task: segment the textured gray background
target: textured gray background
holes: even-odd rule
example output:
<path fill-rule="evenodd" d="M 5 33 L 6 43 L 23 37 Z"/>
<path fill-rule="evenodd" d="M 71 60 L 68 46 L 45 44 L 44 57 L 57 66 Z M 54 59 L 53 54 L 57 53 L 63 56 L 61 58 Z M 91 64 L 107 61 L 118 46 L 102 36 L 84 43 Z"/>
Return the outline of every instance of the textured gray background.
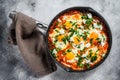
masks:
<path fill-rule="evenodd" d="M 0 0 L 0 80 L 120 80 L 120 36 L 120 0 Z M 98 12 L 106 19 L 109 24 L 112 31 L 113 41 L 112 48 L 110 54 L 103 64 L 100 65 L 100 66 L 93 70 L 87 72 L 81 73 L 72 73 L 66 72 L 62 69 L 58 67 L 58 70 L 55 72 L 51 74 L 41 78 L 37 77 L 29 70 L 22 57 L 17 47 L 18 46 L 12 46 L 7 44 L 8 28 L 9 24 L 10 26 L 11 21 L 8 17 L 9 12 L 10 12 L 13 10 L 20 11 L 32 17 L 36 18 L 36 19 L 45 23 L 49 24 L 53 17 L 62 10 L 73 6 L 89 6 L 96 10 Z"/>

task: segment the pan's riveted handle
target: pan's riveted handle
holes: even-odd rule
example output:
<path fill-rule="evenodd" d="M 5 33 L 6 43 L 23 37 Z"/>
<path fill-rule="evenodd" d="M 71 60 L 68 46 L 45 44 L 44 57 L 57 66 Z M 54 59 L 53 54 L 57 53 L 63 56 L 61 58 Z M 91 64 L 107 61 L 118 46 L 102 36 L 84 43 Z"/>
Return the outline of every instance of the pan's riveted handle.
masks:
<path fill-rule="evenodd" d="M 16 11 L 12 11 L 11 13 L 10 11 L 9 17 L 12 19 L 14 19 L 16 15 L 17 12 Z"/>
<path fill-rule="evenodd" d="M 39 21 L 36 21 L 36 25 L 37 29 L 38 30 L 44 35 L 46 35 L 47 30 L 48 26 L 48 25 Z"/>

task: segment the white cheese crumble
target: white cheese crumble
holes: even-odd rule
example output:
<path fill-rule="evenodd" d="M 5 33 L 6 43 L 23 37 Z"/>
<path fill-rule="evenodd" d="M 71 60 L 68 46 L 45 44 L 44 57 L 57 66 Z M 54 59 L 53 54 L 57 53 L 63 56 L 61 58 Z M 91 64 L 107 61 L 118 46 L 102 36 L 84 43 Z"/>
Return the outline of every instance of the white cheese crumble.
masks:
<path fill-rule="evenodd" d="M 101 25 L 99 25 L 100 30 L 104 29 L 103 28 L 103 26 Z"/>
<path fill-rule="evenodd" d="M 72 63 L 76 61 L 73 59 L 71 60 L 67 60 L 67 62 Z"/>
<path fill-rule="evenodd" d="M 76 36 L 74 33 L 72 37 L 70 37 L 70 41 L 74 41 L 74 37 Z"/>
<path fill-rule="evenodd" d="M 79 52 L 75 49 L 72 49 L 72 51 L 75 55 L 76 54 Z"/>
<path fill-rule="evenodd" d="M 99 28 L 98 27 L 97 23 L 93 23 L 93 25 L 95 28 Z"/>
<path fill-rule="evenodd" d="M 98 49 L 96 46 L 90 49 L 92 49 L 92 52 L 96 52 Z"/>
<path fill-rule="evenodd" d="M 87 48 L 91 46 L 90 45 L 92 44 L 88 43 L 86 45 Z"/>
<path fill-rule="evenodd" d="M 90 13 L 87 14 L 88 18 L 92 18 L 92 14 Z"/>
<path fill-rule="evenodd" d="M 105 42 L 101 41 L 101 45 L 104 46 L 105 44 Z"/>
<path fill-rule="evenodd" d="M 60 29 L 59 33 L 60 31 L 60 34 L 64 34 L 65 33 L 64 29 Z"/>
<path fill-rule="evenodd" d="M 83 50 L 85 46 L 84 45 L 84 41 L 81 41 L 80 46 L 80 50 Z"/>
<path fill-rule="evenodd" d="M 67 16 L 63 16 L 63 20 L 66 20 Z"/>
<path fill-rule="evenodd" d="M 80 59 L 77 57 L 73 58 L 77 61 Z"/>
<path fill-rule="evenodd" d="M 56 49 L 54 49 L 53 52 L 55 55 L 57 53 Z"/>
<path fill-rule="evenodd" d="M 106 53 L 102 54 L 102 57 L 105 57 L 106 54 L 104 54 Z"/>
<path fill-rule="evenodd" d="M 84 18 L 83 21 L 84 25 L 86 22 L 86 20 Z"/>
<path fill-rule="evenodd" d="M 64 49 L 66 46 L 64 43 L 65 42 L 56 42 L 56 45 L 55 43 L 56 48 Z"/>
<path fill-rule="evenodd" d="M 62 22 L 59 18 L 58 21 L 58 22 Z"/>
<path fill-rule="evenodd" d="M 85 61 L 82 61 L 82 64 L 85 64 Z"/>
<path fill-rule="evenodd" d="M 102 34 L 103 35 L 99 35 L 99 37 L 101 40 L 101 45 L 104 46 L 105 44 L 106 36 Z M 105 39 L 105 40 L 104 41 L 104 39 Z"/>
<path fill-rule="evenodd" d="M 95 23 L 93 24 L 94 28 L 99 28 L 101 31 L 103 27 L 101 26 L 103 25 L 97 25 L 99 24 Z"/>
<path fill-rule="evenodd" d="M 85 59 L 86 64 L 87 63 L 90 63 L 91 62 L 90 59 Z"/>
<path fill-rule="evenodd" d="M 85 26 L 80 26 L 81 29 L 85 28 L 83 27 Z"/>
<path fill-rule="evenodd" d="M 81 57 L 87 57 L 88 53 L 88 50 L 84 55 L 83 53 Z"/>

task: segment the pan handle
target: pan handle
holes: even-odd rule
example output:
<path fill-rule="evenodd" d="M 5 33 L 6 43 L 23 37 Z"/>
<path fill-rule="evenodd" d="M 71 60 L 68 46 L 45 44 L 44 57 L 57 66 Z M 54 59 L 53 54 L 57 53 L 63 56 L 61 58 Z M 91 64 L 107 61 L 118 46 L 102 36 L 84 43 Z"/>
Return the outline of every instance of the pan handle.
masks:
<path fill-rule="evenodd" d="M 42 22 L 38 21 L 36 21 L 36 26 L 38 31 L 39 31 L 44 35 L 46 36 L 46 32 L 47 32 L 48 25 Z"/>

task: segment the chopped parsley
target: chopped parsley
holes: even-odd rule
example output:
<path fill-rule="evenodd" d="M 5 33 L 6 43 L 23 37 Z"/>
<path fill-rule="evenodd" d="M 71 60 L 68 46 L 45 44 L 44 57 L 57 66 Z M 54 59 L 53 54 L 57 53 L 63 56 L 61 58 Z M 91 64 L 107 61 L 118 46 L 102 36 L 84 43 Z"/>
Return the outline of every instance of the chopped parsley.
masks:
<path fill-rule="evenodd" d="M 77 25 L 77 22 L 73 22 L 72 25 L 73 26 Z"/>
<path fill-rule="evenodd" d="M 84 66 L 85 65 L 81 63 L 80 62 L 79 67 L 83 68 Z"/>
<path fill-rule="evenodd" d="M 58 34 L 59 31 L 56 29 L 55 30 Z"/>
<path fill-rule="evenodd" d="M 68 48 L 67 52 L 71 52 L 73 50 L 69 49 Z"/>
<path fill-rule="evenodd" d="M 100 38 L 96 38 L 96 40 L 99 42 L 97 43 L 101 43 L 101 39 Z"/>
<path fill-rule="evenodd" d="M 81 62 L 82 64 L 83 59 L 80 55 L 78 61 L 77 65 L 80 67 L 81 67 Z"/>
<path fill-rule="evenodd" d="M 97 60 L 97 56 L 96 55 L 91 57 L 91 62 L 93 62 Z"/>
<path fill-rule="evenodd" d="M 85 23 L 87 26 L 90 26 L 93 20 L 93 18 L 89 19 L 87 19 Z"/>
<path fill-rule="evenodd" d="M 67 41 L 69 41 L 70 40 L 70 36 L 66 36 Z"/>
<path fill-rule="evenodd" d="M 84 35 L 82 36 L 85 41 L 87 39 L 87 35 Z"/>
<path fill-rule="evenodd" d="M 89 69 L 90 68 L 90 64 L 86 64 L 86 68 Z"/>
<path fill-rule="evenodd" d="M 77 48 L 80 48 L 80 45 L 78 45 Z"/>
<path fill-rule="evenodd" d="M 71 32 L 70 36 L 71 38 L 74 34 L 74 32 Z"/>
<path fill-rule="evenodd" d="M 89 17 L 86 15 L 81 17 L 83 19 L 87 19 Z"/>
<path fill-rule="evenodd" d="M 90 44 L 92 45 L 93 38 L 91 39 L 90 40 Z"/>
<path fill-rule="evenodd" d="M 89 50 L 90 54 L 90 58 L 92 55 L 92 50 Z"/>
<path fill-rule="evenodd" d="M 102 34 L 103 42 L 105 41 L 105 36 L 103 35 Z"/>
<path fill-rule="evenodd" d="M 66 38 L 65 36 L 63 39 L 62 37 L 62 41 L 66 44 L 67 39 Z"/>
<path fill-rule="evenodd" d="M 57 39 L 53 42 L 56 43 L 58 40 Z"/>

